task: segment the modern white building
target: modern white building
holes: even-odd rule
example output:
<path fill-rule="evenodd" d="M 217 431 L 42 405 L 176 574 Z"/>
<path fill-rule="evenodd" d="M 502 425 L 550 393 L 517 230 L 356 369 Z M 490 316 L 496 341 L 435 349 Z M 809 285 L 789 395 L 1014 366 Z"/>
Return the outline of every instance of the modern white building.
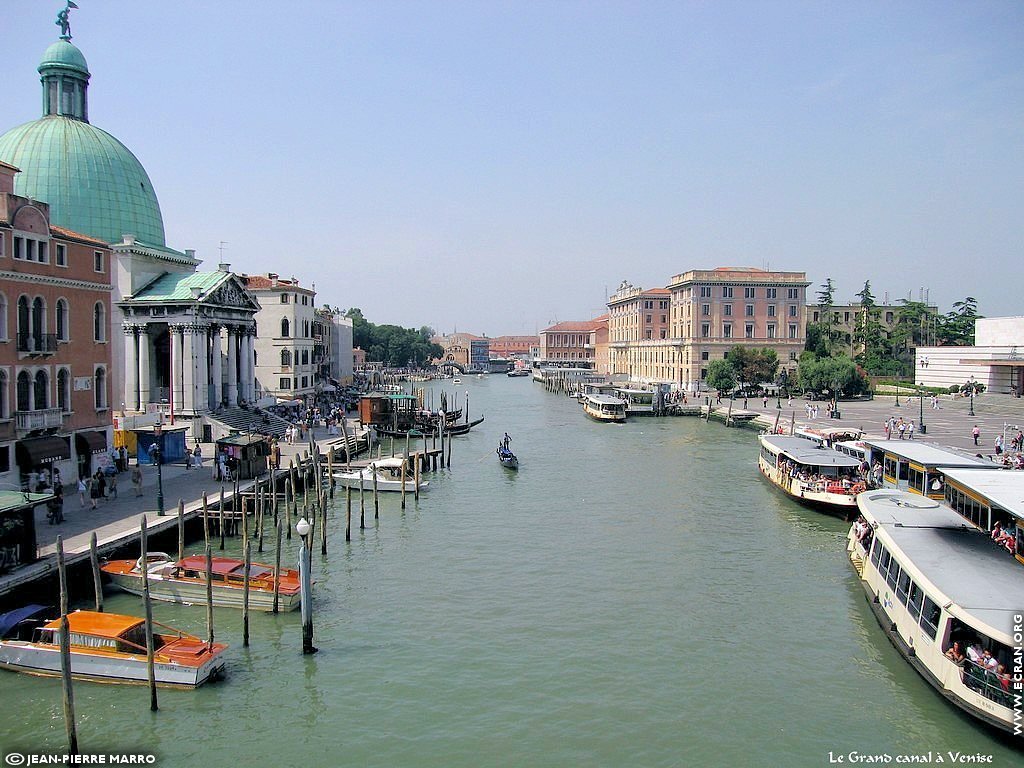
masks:
<path fill-rule="evenodd" d="M 977 319 L 975 326 L 975 347 L 958 346 L 920 347 L 916 351 L 915 382 L 927 386 L 943 387 L 960 386 L 972 379 L 984 385 L 989 392 L 1020 396 L 1024 390 L 1024 316 Z"/>

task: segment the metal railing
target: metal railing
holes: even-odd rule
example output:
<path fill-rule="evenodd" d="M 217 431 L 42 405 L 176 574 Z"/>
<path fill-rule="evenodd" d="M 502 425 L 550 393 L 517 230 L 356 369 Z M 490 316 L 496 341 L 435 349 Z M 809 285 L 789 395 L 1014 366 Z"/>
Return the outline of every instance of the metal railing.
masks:
<path fill-rule="evenodd" d="M 961 665 L 961 680 L 965 686 L 1004 707 L 1011 707 L 1013 702 L 1014 678 L 1004 670 L 1002 674 L 987 669 L 969 659 L 964 659 Z"/>
<path fill-rule="evenodd" d="M 57 350 L 57 343 L 58 339 L 56 334 L 32 334 L 23 332 L 17 334 L 17 352 L 21 353 L 40 354 L 54 354 Z"/>

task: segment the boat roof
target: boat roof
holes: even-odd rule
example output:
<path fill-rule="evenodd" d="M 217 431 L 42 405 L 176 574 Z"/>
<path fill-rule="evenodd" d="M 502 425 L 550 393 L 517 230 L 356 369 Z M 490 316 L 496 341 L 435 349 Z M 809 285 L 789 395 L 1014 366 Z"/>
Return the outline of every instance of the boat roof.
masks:
<path fill-rule="evenodd" d="M 224 575 L 243 568 L 244 561 L 232 558 L 212 557 L 212 573 L 220 575 Z M 206 560 L 205 555 L 193 555 L 185 558 L 179 561 L 178 565 L 183 568 L 196 570 L 205 572 L 206 564 Z"/>
<path fill-rule="evenodd" d="M 951 601 L 959 610 L 953 612 L 970 617 L 1003 635 L 1001 642 L 1007 642 L 1012 636 L 1013 614 L 1019 614 L 1024 602 L 1024 571 L 1014 558 L 993 543 L 987 533 L 977 529 L 949 507 L 934 500 L 904 491 L 881 490 L 862 493 L 857 498 L 858 507 L 868 521 L 884 531 L 892 545 L 900 551 L 900 564 L 911 564 L 934 588 L 929 595 L 941 605 Z"/>
<path fill-rule="evenodd" d="M 586 398 L 594 403 L 601 404 L 606 404 L 623 405 L 621 400 L 622 399 L 603 394 L 598 393 L 594 394 L 587 394 Z"/>
<path fill-rule="evenodd" d="M 628 387 L 615 387 L 615 391 L 630 394 L 647 394 L 654 395 L 656 391 L 652 390 Z"/>
<path fill-rule="evenodd" d="M 0 615 L 0 637 L 4 637 L 15 627 L 20 623 L 28 619 L 36 617 L 43 613 L 52 612 L 51 608 L 37 604 L 32 604 L 1 614 Z"/>
<path fill-rule="evenodd" d="M 384 458 L 374 460 L 369 463 L 368 467 L 375 467 L 384 468 L 401 467 L 404 461 L 403 457 L 386 457 Z"/>
<path fill-rule="evenodd" d="M 1020 519 L 1024 519 L 1024 472 L 1004 469 L 975 469 L 956 468 L 944 471 L 945 477 L 983 497 L 991 505 L 997 506 Z"/>
<path fill-rule="evenodd" d="M 761 437 L 762 443 L 775 448 L 777 452 L 800 464 L 822 466 L 849 467 L 856 467 L 860 465 L 860 461 L 852 456 L 827 448 L 801 437 L 789 436 L 765 435 Z"/>
<path fill-rule="evenodd" d="M 142 618 L 118 614 L 79 610 L 67 615 L 70 631 L 111 638 L 119 637 L 132 628 L 143 622 Z M 49 629 L 58 629 L 60 625 L 59 617 L 44 626 Z"/>
<path fill-rule="evenodd" d="M 996 466 L 993 462 L 950 448 L 920 441 L 867 439 L 862 441 L 873 450 L 881 451 L 896 455 L 922 465 L 941 467 L 968 467 L 991 468 Z"/>

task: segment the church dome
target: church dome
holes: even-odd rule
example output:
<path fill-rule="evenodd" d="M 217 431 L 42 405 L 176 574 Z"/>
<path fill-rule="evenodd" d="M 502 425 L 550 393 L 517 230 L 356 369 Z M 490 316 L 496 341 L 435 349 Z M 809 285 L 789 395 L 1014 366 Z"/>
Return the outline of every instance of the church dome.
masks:
<path fill-rule="evenodd" d="M 15 179 L 15 193 L 49 204 L 53 224 L 112 243 L 122 242 L 122 235 L 130 234 L 146 245 L 165 246 L 164 226 L 158 201 L 147 173 L 136 157 L 116 138 L 89 123 L 70 117 L 51 115 L 15 128 L 0 136 L 0 159 L 20 169 Z"/>
<path fill-rule="evenodd" d="M 162 216 L 156 195 L 146 171 L 132 152 L 113 136 L 89 123 L 87 93 L 90 76 L 85 58 L 79 48 L 62 38 L 48 47 L 38 68 L 43 86 L 43 118 L 11 129 L 0 137 L 0 160 L 21 169 L 15 178 L 15 193 L 49 204 L 52 224 L 95 237 L 109 243 L 120 243 L 124 235 L 132 235 L 141 243 L 162 248 L 166 245 Z"/>

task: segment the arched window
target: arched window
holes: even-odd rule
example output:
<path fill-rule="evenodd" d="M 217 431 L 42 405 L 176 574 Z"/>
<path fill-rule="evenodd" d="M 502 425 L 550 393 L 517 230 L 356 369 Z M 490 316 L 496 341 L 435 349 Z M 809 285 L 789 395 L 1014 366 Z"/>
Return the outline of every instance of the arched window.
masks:
<path fill-rule="evenodd" d="M 106 311 L 102 302 L 97 302 L 94 307 L 94 341 L 101 342 L 106 340 Z"/>
<path fill-rule="evenodd" d="M 48 375 L 45 370 L 38 370 L 35 374 L 33 400 L 34 398 L 34 410 L 43 410 L 49 407 Z"/>
<path fill-rule="evenodd" d="M 99 409 L 106 407 L 106 373 L 104 368 L 101 367 L 96 369 L 94 379 L 95 407 Z"/>
<path fill-rule="evenodd" d="M 68 369 L 62 368 L 58 371 L 57 378 L 57 405 L 63 413 L 71 411 L 70 386 L 70 375 Z"/>
<path fill-rule="evenodd" d="M 290 324 L 288 318 L 283 318 L 281 322 L 281 336 L 285 338 L 289 337 Z"/>
<path fill-rule="evenodd" d="M 32 316 L 31 320 L 32 332 L 33 337 L 41 342 L 36 347 L 36 349 L 42 349 L 42 335 L 46 332 L 45 311 L 45 303 L 41 297 L 37 297 L 33 300 L 32 307 Z"/>
<path fill-rule="evenodd" d="M 29 302 L 27 297 L 23 295 L 18 298 L 17 317 L 17 329 L 16 327 L 18 350 L 29 350 L 28 341 L 31 335 L 30 308 Z"/>
<path fill-rule="evenodd" d="M 7 372 L 0 369 L 0 419 L 10 419 L 10 410 Z"/>
<path fill-rule="evenodd" d="M 7 316 L 8 306 L 6 296 L 2 293 L 0 293 L 0 340 L 6 340 L 8 337 L 8 320 Z"/>
<path fill-rule="evenodd" d="M 17 382 L 17 411 L 31 411 L 31 377 L 29 373 L 24 370 L 18 373 Z"/>
<path fill-rule="evenodd" d="M 291 351 L 288 349 L 283 349 L 281 352 L 281 364 L 282 368 L 287 368 L 291 365 L 292 357 Z"/>
<path fill-rule="evenodd" d="M 55 329 L 58 341 L 69 341 L 69 313 L 68 302 L 62 298 L 56 302 L 56 324 Z"/>

